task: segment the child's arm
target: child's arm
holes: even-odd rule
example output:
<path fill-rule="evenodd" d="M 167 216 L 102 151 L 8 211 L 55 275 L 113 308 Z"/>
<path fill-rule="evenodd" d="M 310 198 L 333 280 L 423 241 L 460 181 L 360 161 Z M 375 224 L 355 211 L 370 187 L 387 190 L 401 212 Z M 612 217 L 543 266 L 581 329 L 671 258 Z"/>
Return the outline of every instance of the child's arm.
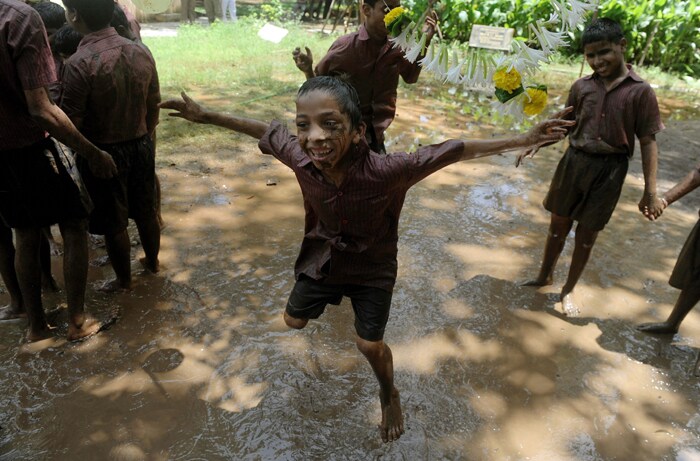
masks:
<path fill-rule="evenodd" d="M 183 118 L 192 122 L 219 126 L 225 128 L 245 134 L 255 138 L 259 139 L 264 135 L 268 128 L 269 124 L 257 120 L 238 117 L 208 110 L 203 107 L 187 96 L 185 92 L 181 92 L 182 100 L 176 99 L 171 99 L 160 103 L 158 107 L 178 111 L 167 115 Z"/>
<path fill-rule="evenodd" d="M 661 199 L 663 210 L 671 204 L 683 197 L 700 186 L 700 163 L 695 168 L 688 173 L 683 179 L 668 191 L 664 195 Z M 645 211 L 644 215 L 651 219 L 647 211 Z"/>
<path fill-rule="evenodd" d="M 662 201 L 656 196 L 656 184 L 658 148 L 654 134 L 640 138 L 640 145 L 642 156 L 642 163 L 645 185 L 644 194 L 638 205 L 640 211 L 650 220 L 654 220 L 660 216 L 664 207 Z"/>
<path fill-rule="evenodd" d="M 302 71 L 306 75 L 307 80 L 311 78 L 315 77 L 313 69 L 313 58 L 311 50 L 305 46 L 306 54 L 302 53 L 300 48 L 298 46 L 293 52 L 293 59 L 298 69 Z"/>
<path fill-rule="evenodd" d="M 544 145 L 552 144 L 561 140 L 565 137 L 568 132 L 568 128 L 577 123 L 573 120 L 566 120 L 562 118 L 572 111 L 573 107 L 569 107 L 555 114 L 555 118 L 551 118 L 544 121 L 535 126 L 527 132 L 519 135 L 507 138 L 483 140 L 470 140 L 464 141 L 464 150 L 461 160 L 470 160 L 476 158 L 488 156 L 507 151 L 522 149 L 535 150 Z"/>

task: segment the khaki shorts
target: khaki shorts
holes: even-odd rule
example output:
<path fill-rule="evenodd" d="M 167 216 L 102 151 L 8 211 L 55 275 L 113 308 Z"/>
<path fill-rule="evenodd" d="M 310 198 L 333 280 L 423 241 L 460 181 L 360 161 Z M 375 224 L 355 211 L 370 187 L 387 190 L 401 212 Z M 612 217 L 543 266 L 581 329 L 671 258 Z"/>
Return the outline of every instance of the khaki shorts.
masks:
<path fill-rule="evenodd" d="M 569 147 L 559 163 L 551 183 L 549 191 L 543 203 L 545 209 L 559 216 L 570 218 L 592 231 L 599 231 L 603 229 L 610 219 L 619 199 L 628 168 L 628 160 L 626 155 L 590 154 Z"/>
<path fill-rule="evenodd" d="M 700 285 L 700 219 L 693 228 L 684 245 L 681 251 L 669 280 L 670 285 L 681 290 Z"/>

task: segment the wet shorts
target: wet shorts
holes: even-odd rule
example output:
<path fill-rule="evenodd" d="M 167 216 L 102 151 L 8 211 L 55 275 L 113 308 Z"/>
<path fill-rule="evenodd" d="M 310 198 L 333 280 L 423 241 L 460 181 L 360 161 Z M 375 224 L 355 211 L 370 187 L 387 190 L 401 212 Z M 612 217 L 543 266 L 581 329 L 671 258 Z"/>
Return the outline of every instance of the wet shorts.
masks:
<path fill-rule="evenodd" d="M 378 341 L 383 339 L 385 329 L 389 316 L 392 293 L 375 287 L 347 284 L 324 284 L 301 274 L 291 293 L 287 304 L 286 311 L 289 316 L 299 319 L 316 319 L 323 313 L 327 304 L 339 305 L 344 295 L 350 298 L 355 315 L 355 327 L 358 337 L 368 341 Z"/>
<path fill-rule="evenodd" d="M 682 249 L 672 273 L 669 282 L 670 285 L 681 290 L 700 285 L 700 219 L 693 228 Z"/>
<path fill-rule="evenodd" d="M 628 157 L 624 154 L 589 154 L 569 147 L 559 163 L 543 205 L 549 211 L 559 216 L 571 218 L 592 231 L 599 231 L 603 229 L 610 219 L 619 199 L 628 168 Z"/>
<path fill-rule="evenodd" d="M 44 227 L 63 221 L 87 218 L 92 205 L 75 166 L 73 155 L 68 149 L 49 137 L 29 147 L 0 152 L 0 215 L 7 226 L 15 228 L 36 227 Z"/>
<path fill-rule="evenodd" d="M 109 179 L 96 178 L 90 170 L 87 162 L 81 159 L 78 160 L 78 166 L 86 186 L 94 203 L 94 210 L 90 216 L 89 229 L 91 233 L 101 235 L 113 235 L 127 228 L 129 218 L 136 220 L 148 219 L 156 215 L 155 151 L 151 137 L 147 135 L 137 139 L 120 143 L 97 146 L 110 154 L 117 165 L 118 175 Z"/>

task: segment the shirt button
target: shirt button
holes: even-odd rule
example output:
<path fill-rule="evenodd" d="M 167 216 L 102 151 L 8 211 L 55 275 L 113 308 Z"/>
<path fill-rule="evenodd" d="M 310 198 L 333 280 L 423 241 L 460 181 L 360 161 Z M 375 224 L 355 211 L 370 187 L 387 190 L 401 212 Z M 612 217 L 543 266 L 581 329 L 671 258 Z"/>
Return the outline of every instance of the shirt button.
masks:
<path fill-rule="evenodd" d="M 339 196 L 343 196 L 343 192 L 341 191 L 340 191 L 336 194 Z"/>
<path fill-rule="evenodd" d="M 344 225 L 347 225 L 348 224 L 348 220 L 346 219 L 344 219 L 340 222 Z"/>

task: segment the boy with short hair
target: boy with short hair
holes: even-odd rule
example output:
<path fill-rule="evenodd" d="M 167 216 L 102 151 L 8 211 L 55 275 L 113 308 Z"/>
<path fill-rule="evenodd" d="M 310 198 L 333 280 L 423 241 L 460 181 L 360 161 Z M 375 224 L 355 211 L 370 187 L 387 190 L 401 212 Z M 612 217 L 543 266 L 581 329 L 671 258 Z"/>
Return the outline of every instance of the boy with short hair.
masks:
<path fill-rule="evenodd" d="M 77 163 L 96 208 L 90 216 L 90 233 L 105 235 L 105 245 L 117 279 L 102 286 L 103 291 L 127 290 L 131 288 L 130 243 L 127 228 L 129 218 L 135 219 L 145 256 L 141 261 L 147 270 L 157 273 L 160 241 L 160 228 L 156 214 L 154 150 L 152 136 L 158 122 L 160 96 L 158 78 L 154 60 L 142 45 L 120 36 L 115 29 L 109 26 L 115 6 L 113 0 L 64 0 L 69 24 L 84 35 L 76 53 L 66 61 L 62 76 L 63 93 L 60 105 L 86 137 L 108 152 L 117 164 L 119 172 L 115 180 L 105 181 L 92 175 L 82 162 Z"/>
<path fill-rule="evenodd" d="M 640 78 L 625 61 L 624 54 L 627 43 L 619 24 L 609 19 L 599 18 L 587 26 L 582 37 L 583 54 L 594 73 L 575 82 L 571 88 L 566 106 L 575 107 L 571 116 L 577 123 L 569 132 L 570 145 L 558 166 L 543 204 L 551 214 L 551 221 L 540 271 L 536 279 L 524 283 L 527 287 L 552 285 L 554 268 L 574 222 L 578 222 L 575 239 L 575 246 L 567 280 L 560 293 L 564 312 L 573 315 L 579 312 L 573 300 L 573 290 L 585 267 L 598 234 L 608 222 L 618 201 L 628 168 L 628 162 L 634 151 L 635 137 L 639 138 L 642 156 L 645 190 L 639 205 L 640 210 L 647 208 L 652 215 L 658 216 L 662 209 L 661 201 L 656 197 L 657 146 L 655 134 L 663 129 L 656 98 L 652 87 Z M 536 153 L 535 149 L 521 154 L 519 161 Z"/>
<path fill-rule="evenodd" d="M 669 281 L 670 285 L 681 290 L 680 294 L 672 311 L 665 322 L 657 323 L 645 323 L 636 327 L 642 332 L 657 334 L 673 334 L 677 333 L 683 320 L 687 315 L 700 300 L 700 219 L 691 231 L 681 251 Z M 685 178 L 664 194 L 661 199 L 664 209 L 700 186 L 700 162 L 687 174 Z M 644 213 L 651 220 L 656 219 L 649 210 L 645 208 Z"/>
<path fill-rule="evenodd" d="M 421 67 L 417 60 L 413 63 L 408 62 L 402 50 L 394 47 L 389 40 L 384 18 L 392 9 L 400 6 L 400 0 L 363 0 L 361 9 L 365 19 L 358 31 L 338 38 L 331 46 L 326 55 L 313 70 L 313 56 L 308 46 L 304 55 L 298 47 L 293 51 L 293 58 L 297 66 L 308 78 L 324 75 L 334 76 L 347 74 L 359 95 L 363 121 L 366 126 L 366 136 L 372 151 L 385 154 L 384 133 L 395 117 L 397 93 L 400 76 L 408 84 L 416 83 L 421 71 Z M 436 23 L 435 16 L 432 14 L 427 16 L 423 31 L 427 35 L 426 48 L 435 33 Z"/>
<path fill-rule="evenodd" d="M 298 137 L 291 135 L 283 125 L 275 121 L 270 124 L 259 121 L 206 110 L 183 93 L 183 100 L 168 100 L 160 106 L 178 111 L 171 114 L 198 123 L 212 124 L 243 133 L 258 139 L 261 152 L 273 156 L 293 170 L 302 191 L 305 212 L 305 234 L 295 266 L 296 281 L 284 313 L 284 320 L 289 327 L 299 329 L 322 314 L 327 304 L 338 305 L 344 295 L 351 299 L 355 315 L 356 345 L 369 362 L 379 382 L 382 417 L 380 433 L 384 442 L 397 440 L 404 431 L 399 394 L 394 385 L 392 354 L 383 337 L 389 314 L 393 289 L 397 276 L 398 230 L 399 218 L 408 189 L 432 173 L 453 163 L 563 139 L 565 128 L 575 122 L 560 120 L 548 120 L 534 127 L 530 132 L 509 138 L 481 140 L 451 140 L 438 144 L 419 148 L 416 152 L 381 155 L 371 151 L 365 140 L 358 95 L 351 85 L 337 78 L 322 76 L 307 80 L 299 90 L 296 101 L 296 121 Z"/>

